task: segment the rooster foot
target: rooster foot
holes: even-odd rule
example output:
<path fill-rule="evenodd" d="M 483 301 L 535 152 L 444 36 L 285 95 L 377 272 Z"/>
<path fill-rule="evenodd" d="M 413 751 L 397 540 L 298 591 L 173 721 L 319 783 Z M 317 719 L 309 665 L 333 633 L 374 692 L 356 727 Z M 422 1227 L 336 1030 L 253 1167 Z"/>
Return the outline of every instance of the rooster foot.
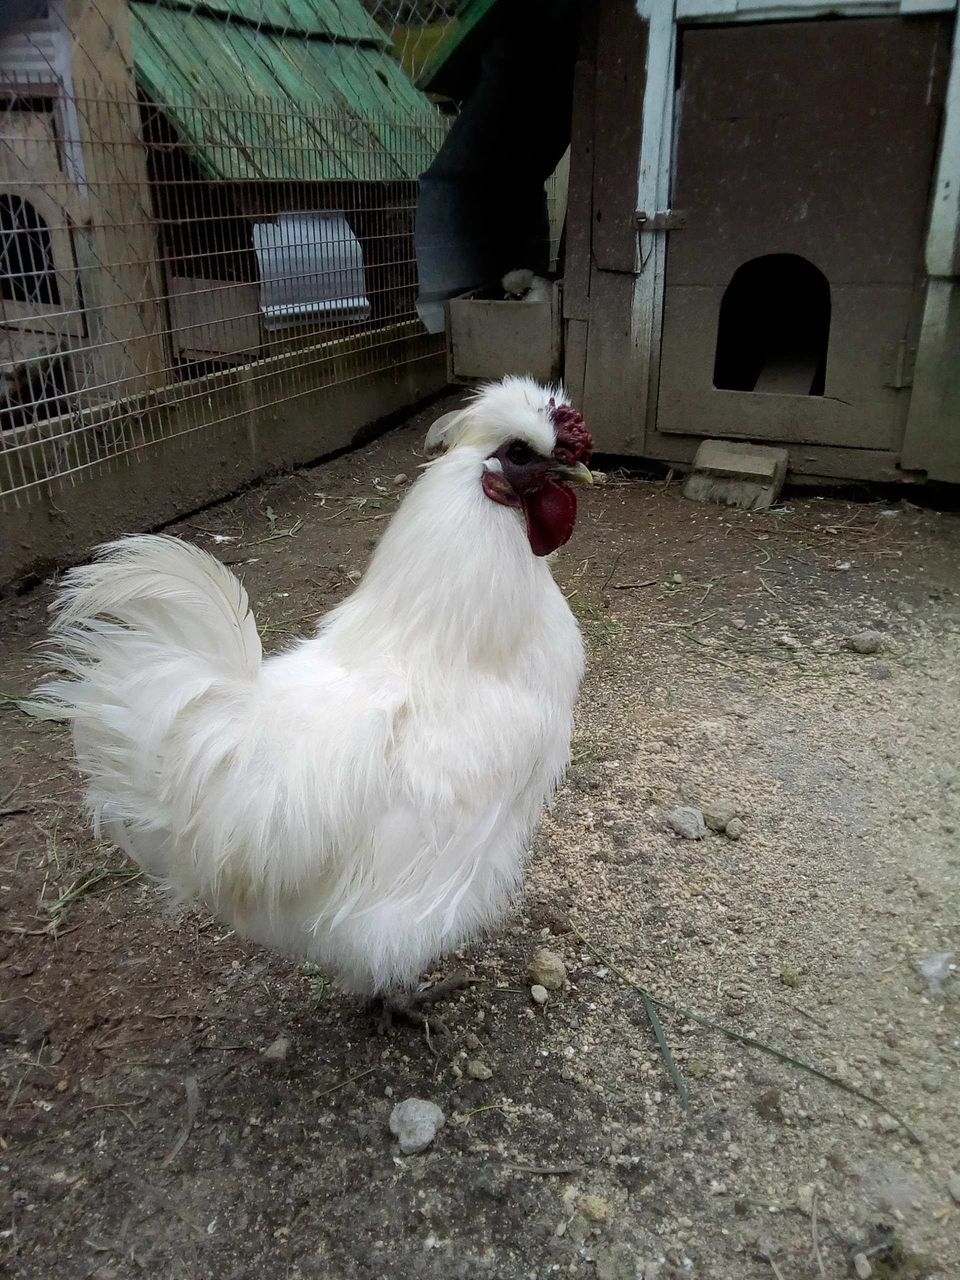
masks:
<path fill-rule="evenodd" d="M 397 1020 L 423 1027 L 429 1040 L 432 1032 L 448 1038 L 451 1032 L 442 1019 L 435 1015 L 427 1015 L 425 1007 L 438 1003 L 469 984 L 471 980 L 466 973 L 456 973 L 429 987 L 420 990 L 391 992 L 379 998 L 381 1011 L 377 1027 L 378 1034 L 386 1034 Z"/>

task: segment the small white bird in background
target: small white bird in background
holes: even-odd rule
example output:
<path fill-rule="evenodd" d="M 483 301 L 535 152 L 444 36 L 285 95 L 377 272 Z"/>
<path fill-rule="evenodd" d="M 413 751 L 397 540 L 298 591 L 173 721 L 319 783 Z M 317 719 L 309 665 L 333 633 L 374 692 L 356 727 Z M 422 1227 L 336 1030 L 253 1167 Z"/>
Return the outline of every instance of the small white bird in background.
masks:
<path fill-rule="evenodd" d="M 569 483 L 590 483 L 591 437 L 562 394 L 518 377 L 481 389 L 464 410 L 442 417 L 427 436 L 428 449 L 445 451 L 425 468 L 387 528 L 354 594 L 322 618 L 317 634 L 266 660 L 243 586 L 215 557 L 169 536 L 129 536 L 102 549 L 96 562 L 67 574 L 52 629 L 58 665 L 66 674 L 38 691 L 72 726 L 92 821 L 179 901 L 198 899 L 239 934 L 330 972 L 344 991 L 382 997 L 385 1009 L 406 1013 L 439 990 L 414 994 L 422 971 L 502 919 L 518 891 L 534 825 L 565 770 L 584 655 L 578 626 L 544 558 L 567 540 L 575 527 L 576 499 Z"/>
<path fill-rule="evenodd" d="M 535 275 L 530 269 L 516 269 L 507 273 L 500 281 L 507 300 L 547 303 L 551 300 L 552 288 L 551 282 L 545 278 Z"/>

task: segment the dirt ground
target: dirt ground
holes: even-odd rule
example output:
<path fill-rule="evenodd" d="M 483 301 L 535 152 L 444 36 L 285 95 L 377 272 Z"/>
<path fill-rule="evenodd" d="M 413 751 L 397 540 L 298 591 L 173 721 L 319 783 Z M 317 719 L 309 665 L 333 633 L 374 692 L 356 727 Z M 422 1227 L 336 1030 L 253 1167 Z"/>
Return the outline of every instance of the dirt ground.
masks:
<path fill-rule="evenodd" d="M 554 567 L 586 634 L 590 660 L 569 778 L 538 836 L 525 900 L 510 926 L 466 955 L 475 984 L 445 1010 L 450 1040 L 400 1028 L 378 1038 L 370 1014 L 323 979 L 242 943 L 201 913 L 177 917 L 83 824 L 66 733 L 4 704 L 0 816 L 2 1246 L 11 1278 L 385 1280 L 568 1277 L 622 1280 L 960 1277 L 960 979 L 951 971 L 937 993 L 917 969 L 928 956 L 960 948 L 960 518 L 893 501 L 859 503 L 790 495 L 779 510 L 757 516 L 686 503 L 675 486 L 612 476 L 581 503 L 580 527 Z M 350 590 L 418 463 L 425 416 L 365 449 L 250 492 L 175 529 L 238 567 L 271 647 L 279 647 Z M 43 669 L 39 653 L 48 585 L 5 606 L 0 688 L 22 696 Z M 413 1095 L 439 1104 L 447 1122 L 426 1154 L 402 1158 L 387 1126 L 392 1105 Z M 664 825 L 678 803 L 734 808 L 743 834 L 684 841 Z M 531 1001 L 525 967 L 541 944 L 564 958 L 570 983 L 541 1009 Z M 687 1010 L 776 1048 L 873 1096 L 904 1121 L 785 1062 L 700 1023 Z M 663 1029 L 690 1095 L 684 1106 L 668 1075 L 638 985 L 659 998 Z M 881 653 L 855 654 L 843 642 L 867 628 L 881 633 Z"/>

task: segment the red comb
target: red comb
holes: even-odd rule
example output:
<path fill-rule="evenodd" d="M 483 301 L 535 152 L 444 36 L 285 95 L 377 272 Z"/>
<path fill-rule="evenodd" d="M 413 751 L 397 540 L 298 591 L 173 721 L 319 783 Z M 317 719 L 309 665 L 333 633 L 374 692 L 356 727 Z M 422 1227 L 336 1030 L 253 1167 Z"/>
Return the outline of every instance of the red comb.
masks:
<path fill-rule="evenodd" d="M 550 399 L 549 410 L 556 434 L 556 445 L 552 456 L 565 465 L 573 465 L 580 462 L 587 463 L 593 450 L 592 436 L 585 426 L 582 415 L 567 404 L 556 405 L 554 398 Z"/>

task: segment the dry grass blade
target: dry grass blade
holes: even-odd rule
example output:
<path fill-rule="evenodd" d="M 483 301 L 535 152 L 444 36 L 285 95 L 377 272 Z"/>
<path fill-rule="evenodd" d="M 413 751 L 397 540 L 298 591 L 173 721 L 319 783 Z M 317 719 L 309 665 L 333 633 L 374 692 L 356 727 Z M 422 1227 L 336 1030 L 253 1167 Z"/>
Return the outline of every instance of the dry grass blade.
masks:
<path fill-rule="evenodd" d="M 895 1112 L 878 1099 L 816 1066 L 764 1042 L 696 1013 L 685 1006 L 651 996 L 641 985 L 607 956 L 585 935 L 574 926 L 574 932 L 592 954 L 629 986 L 639 993 L 649 1014 L 649 1005 L 668 1010 L 739 1043 L 763 1053 L 816 1078 L 851 1096 L 876 1108 L 893 1119 L 917 1146 L 925 1145 L 918 1134 Z"/>
<path fill-rule="evenodd" d="M 243 547 L 250 547 L 284 539 L 292 538 L 304 528 L 304 520 L 298 517 L 295 521 L 293 525 L 285 529 L 277 529 L 273 532 L 263 537 L 240 544 Z"/>
<path fill-rule="evenodd" d="M 671 1002 L 657 999 L 656 1003 L 662 1008 L 667 1008 L 694 1022 L 717 1032 L 748 1047 L 753 1048 L 818 1079 L 849 1095 L 869 1104 L 892 1118 L 918 1146 L 923 1146 L 922 1139 L 902 1118 L 878 1099 L 839 1078 L 805 1061 L 745 1034 L 696 1013 L 684 1007 Z"/>
<path fill-rule="evenodd" d="M 662 1057 L 675 1089 L 683 1105 L 686 1106 L 689 1100 L 689 1094 L 679 1069 L 670 1049 L 660 1020 L 653 1001 L 645 990 L 639 989 L 639 993 L 656 1038 Z"/>
<path fill-rule="evenodd" d="M 128 883 L 138 879 L 143 875 L 140 869 L 128 867 L 104 868 L 91 874 L 77 882 L 67 890 L 55 901 L 48 905 L 46 909 L 51 918 L 50 928 L 56 928 L 62 920 L 67 909 L 81 898 L 95 891 L 100 887 L 109 884 Z"/>
<path fill-rule="evenodd" d="M 59 713 L 39 702 L 23 698 L 18 698 L 8 693 L 0 693 L 0 709 L 10 709 L 18 711 L 32 719 L 54 721 L 61 719 Z"/>
<path fill-rule="evenodd" d="M 313 1095 L 313 1100 L 316 1101 L 333 1093 L 349 1085 L 365 1078 L 373 1074 L 378 1068 L 372 1067 L 348 1077 L 324 1090 L 318 1092 Z"/>

